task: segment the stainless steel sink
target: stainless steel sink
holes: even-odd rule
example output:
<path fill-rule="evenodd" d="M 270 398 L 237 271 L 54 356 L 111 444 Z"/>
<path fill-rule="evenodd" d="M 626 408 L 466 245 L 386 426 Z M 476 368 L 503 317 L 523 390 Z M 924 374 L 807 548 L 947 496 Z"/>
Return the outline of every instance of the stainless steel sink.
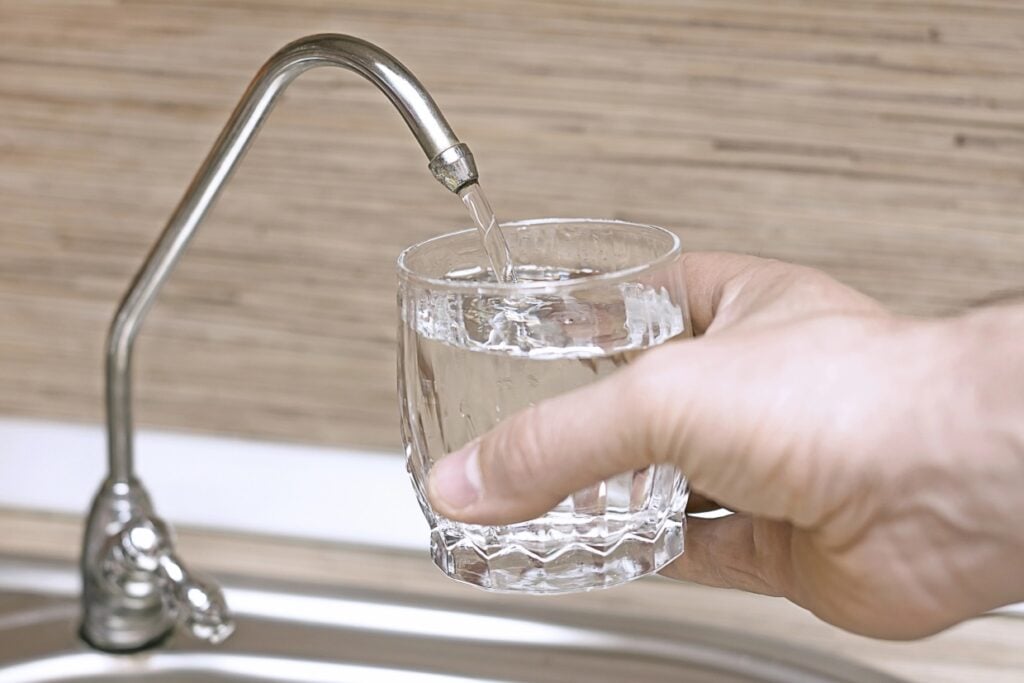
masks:
<path fill-rule="evenodd" d="M 803 650 L 785 644 L 696 625 L 663 624 L 656 621 L 621 621 L 602 625 L 593 615 L 527 606 L 484 612 L 480 605 L 396 594 L 265 583 L 225 578 L 225 592 L 237 616 L 238 630 L 229 641 L 216 647 L 176 635 L 159 648 L 140 653 L 112 655 L 93 651 L 77 638 L 79 577 L 71 566 L 0 557 L 0 683 L 91 682 L 119 680 L 219 682 L 385 683 L 586 682 L 789 683 L 898 683 L 897 679 L 825 654 Z"/>

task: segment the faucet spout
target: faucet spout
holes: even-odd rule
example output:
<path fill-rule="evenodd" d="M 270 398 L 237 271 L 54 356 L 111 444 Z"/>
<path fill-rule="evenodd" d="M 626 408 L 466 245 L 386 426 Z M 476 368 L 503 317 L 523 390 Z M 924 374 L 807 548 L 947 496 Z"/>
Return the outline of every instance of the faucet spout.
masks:
<path fill-rule="evenodd" d="M 109 473 L 93 502 L 83 544 L 83 637 L 94 646 L 111 651 L 131 651 L 154 644 L 173 629 L 179 611 L 195 635 L 217 642 L 231 631 L 229 614 L 215 586 L 192 579 L 174 553 L 169 534 L 155 515 L 146 492 L 134 474 L 131 402 L 131 366 L 133 345 L 148 310 L 284 89 L 299 75 L 312 68 L 331 65 L 355 72 L 374 84 L 398 110 L 427 157 L 429 171 L 452 193 L 479 179 L 470 148 L 459 141 L 424 86 L 392 55 L 366 41 L 346 35 L 322 34 L 302 38 L 282 48 L 266 62 L 250 84 L 129 287 L 109 328 L 106 351 L 106 403 Z M 157 555 L 141 551 L 138 543 L 148 539 L 163 543 Z"/>

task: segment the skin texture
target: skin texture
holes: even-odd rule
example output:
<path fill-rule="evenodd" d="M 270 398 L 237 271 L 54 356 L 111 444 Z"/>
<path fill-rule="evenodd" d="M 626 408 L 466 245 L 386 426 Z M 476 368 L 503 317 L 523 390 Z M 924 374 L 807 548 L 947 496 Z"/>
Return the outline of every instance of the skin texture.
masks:
<path fill-rule="evenodd" d="M 439 462 L 432 471 L 428 494 L 436 510 L 453 519 L 489 525 L 522 521 L 543 514 L 572 492 L 617 473 L 658 463 L 673 463 L 690 478 L 696 508 L 714 501 L 737 513 L 714 521 L 690 517 L 684 555 L 662 572 L 673 578 L 785 597 L 838 627 L 877 638 L 919 638 L 998 606 L 1024 599 L 1024 305 L 1005 304 L 942 320 L 895 317 L 875 301 L 811 269 L 734 254 L 688 254 L 683 260 L 696 338 L 659 347 L 609 378 L 541 403 L 502 422 L 495 430 Z"/>

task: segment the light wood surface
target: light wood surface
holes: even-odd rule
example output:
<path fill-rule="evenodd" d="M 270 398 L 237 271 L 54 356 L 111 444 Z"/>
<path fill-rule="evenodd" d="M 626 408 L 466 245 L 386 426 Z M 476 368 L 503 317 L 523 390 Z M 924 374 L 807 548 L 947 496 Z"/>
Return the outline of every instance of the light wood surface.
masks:
<path fill-rule="evenodd" d="M 611 216 L 661 224 L 680 232 L 687 248 L 740 250 L 817 265 L 908 313 L 941 313 L 1024 283 L 1024 4 L 1016 0 L 901 1 L 621 0 L 508 1 L 398 0 L 0 1 L 0 413 L 99 420 L 103 334 L 114 306 L 252 74 L 275 49 L 300 35 L 330 31 L 356 34 L 390 49 L 426 83 L 456 130 L 475 150 L 489 195 L 505 219 L 555 215 Z M 393 449 L 398 440 L 394 385 L 394 259 L 402 246 L 467 223 L 461 205 L 430 178 L 419 149 L 380 93 L 351 73 L 308 73 L 289 91 L 150 316 L 138 353 L 137 415 L 142 423 L 176 428 Z"/>
<path fill-rule="evenodd" d="M 817 620 L 808 613 L 782 600 L 685 584 L 658 578 L 641 580 L 616 589 L 577 595 L 537 598 L 491 595 L 450 581 L 435 569 L 426 554 L 410 554 L 223 535 L 184 529 L 180 535 L 181 551 L 193 564 L 208 571 L 441 596 L 475 600 L 500 612 L 502 605 L 530 599 L 540 606 L 589 611 L 606 619 L 618 614 L 663 619 L 669 627 L 674 622 L 692 622 L 779 639 L 847 657 L 918 683 L 1019 683 L 1024 672 L 1024 618 L 991 617 L 968 622 L 927 640 L 905 643 L 876 641 L 844 633 Z M 58 517 L 46 517 L 0 510 L 0 553 L 74 561 L 78 549 L 81 521 Z"/>

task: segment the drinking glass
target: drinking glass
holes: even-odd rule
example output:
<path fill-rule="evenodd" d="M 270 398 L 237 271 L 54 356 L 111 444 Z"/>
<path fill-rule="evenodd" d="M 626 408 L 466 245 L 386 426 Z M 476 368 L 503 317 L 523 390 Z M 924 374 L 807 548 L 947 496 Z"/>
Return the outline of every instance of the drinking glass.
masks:
<path fill-rule="evenodd" d="M 535 593 L 559 593 L 609 587 L 658 570 L 683 552 L 687 490 L 686 478 L 671 465 L 658 465 L 617 475 L 570 496 L 549 512 L 531 521 L 497 526 L 466 524 L 444 518 L 432 509 L 426 495 L 429 470 L 441 458 L 491 429 L 505 418 L 537 402 L 605 377 L 646 349 L 691 336 L 678 237 L 662 228 L 619 221 L 586 219 L 538 219 L 501 225 L 516 264 L 516 282 L 504 283 L 495 280 L 474 229 L 451 233 L 408 247 L 399 258 L 400 349 L 398 374 L 403 437 L 412 484 L 430 526 L 432 560 L 447 576 L 490 590 Z"/>

